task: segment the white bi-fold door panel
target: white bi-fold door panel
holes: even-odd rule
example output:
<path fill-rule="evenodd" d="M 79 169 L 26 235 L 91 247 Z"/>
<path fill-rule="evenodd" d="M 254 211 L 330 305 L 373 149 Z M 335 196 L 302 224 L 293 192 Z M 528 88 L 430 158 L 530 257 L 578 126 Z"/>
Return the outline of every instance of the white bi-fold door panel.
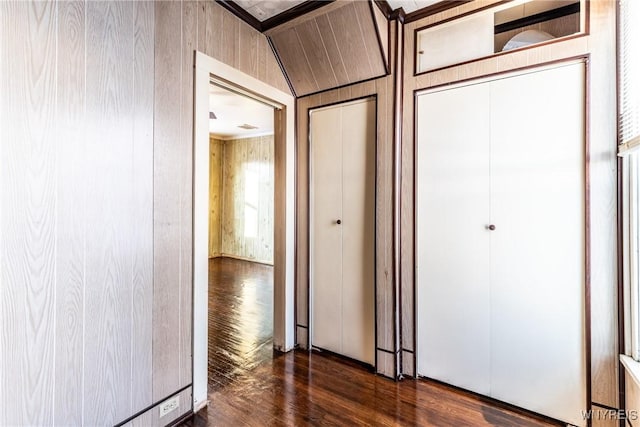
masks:
<path fill-rule="evenodd" d="M 585 285 L 585 176 L 585 124 L 584 63 L 577 63 L 515 77 L 497 80 L 491 83 L 491 219 L 497 228 L 491 233 L 491 395 L 499 399 L 577 425 L 584 423 L 581 412 L 586 403 L 585 319 Z"/>
<path fill-rule="evenodd" d="M 375 99 L 370 98 L 310 111 L 310 276 L 311 298 L 311 345 L 334 352 L 373 365 L 375 352 L 375 186 L 376 107 Z"/>
<path fill-rule="evenodd" d="M 490 214 L 489 138 L 488 86 L 475 85 L 418 97 L 419 126 L 417 137 L 417 206 L 416 279 L 420 289 L 417 293 L 418 327 L 417 353 L 419 374 L 484 394 L 488 394 L 490 357 L 489 350 L 489 243 L 485 226 Z M 465 122 L 452 125 L 463 117 Z"/>
<path fill-rule="evenodd" d="M 575 425 L 585 425 L 581 415 L 586 405 L 585 282 L 585 124 L 584 63 L 572 63 L 499 77 L 417 96 L 417 189 L 416 206 L 417 350 L 418 374 L 448 382 Z"/>

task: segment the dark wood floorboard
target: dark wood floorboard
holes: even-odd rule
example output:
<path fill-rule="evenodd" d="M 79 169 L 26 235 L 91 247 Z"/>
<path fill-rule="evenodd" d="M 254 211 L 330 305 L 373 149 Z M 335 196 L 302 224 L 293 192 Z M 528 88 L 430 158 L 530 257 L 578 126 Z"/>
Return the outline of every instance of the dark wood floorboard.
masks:
<path fill-rule="evenodd" d="M 272 268 L 264 266 L 227 259 L 210 262 L 209 406 L 184 422 L 182 426 L 292 426 L 315 425 L 410 426 L 539 426 L 558 425 L 439 383 L 425 380 L 396 382 L 377 376 L 359 364 L 332 355 L 299 351 L 283 354 L 271 351 L 272 311 Z"/>
<path fill-rule="evenodd" d="M 245 375 L 266 360 L 271 360 L 273 353 L 273 267 L 229 258 L 216 258 L 209 261 L 209 302 L 208 371 L 209 393 L 231 384 L 238 376 Z"/>

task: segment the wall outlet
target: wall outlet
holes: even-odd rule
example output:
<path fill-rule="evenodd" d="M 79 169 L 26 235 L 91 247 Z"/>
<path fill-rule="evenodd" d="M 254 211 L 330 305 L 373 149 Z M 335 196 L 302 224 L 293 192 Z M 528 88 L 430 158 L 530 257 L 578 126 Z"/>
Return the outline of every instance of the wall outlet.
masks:
<path fill-rule="evenodd" d="M 160 416 L 161 418 L 178 408 L 180 405 L 180 401 L 179 396 L 176 396 L 166 400 L 159 405 Z"/>

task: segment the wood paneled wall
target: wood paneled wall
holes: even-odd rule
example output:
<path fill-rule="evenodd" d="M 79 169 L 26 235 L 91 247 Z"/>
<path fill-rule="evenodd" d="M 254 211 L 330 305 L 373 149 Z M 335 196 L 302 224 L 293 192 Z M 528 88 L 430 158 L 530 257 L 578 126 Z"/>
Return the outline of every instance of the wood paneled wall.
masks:
<path fill-rule="evenodd" d="M 284 91 L 289 89 L 265 38 L 214 2 L 76 1 L 44 2 L 0 1 L 0 286 L 0 425 L 112 425 L 191 383 L 192 124 L 194 49 L 200 50 Z"/>
<path fill-rule="evenodd" d="M 219 255 L 254 261 L 273 265 L 274 248 L 274 139 L 271 135 L 258 137 L 221 141 L 216 141 L 221 145 L 219 202 L 218 233 L 220 248 Z M 255 210 L 255 226 L 244 224 L 248 220 L 253 220 L 252 213 L 248 210 Z M 210 223 L 215 220 L 212 206 Z M 217 230 L 210 229 L 210 236 Z"/>
<path fill-rule="evenodd" d="M 219 257 L 222 253 L 222 194 L 223 172 L 222 164 L 224 141 L 211 136 L 209 147 L 210 158 L 209 167 L 209 258 Z"/>
<path fill-rule="evenodd" d="M 287 73 L 296 95 L 303 96 L 329 89 L 386 75 L 386 54 L 382 49 L 379 42 L 376 20 L 371 3 L 367 1 L 345 1 L 332 3 L 317 10 L 272 29 L 268 33 Z M 383 36 L 389 32 L 385 26 Z M 382 42 L 387 45 L 387 38 Z"/>
<path fill-rule="evenodd" d="M 308 348 L 309 344 L 309 149 L 309 109 L 373 95 L 377 97 L 376 196 L 376 371 L 381 374 L 393 378 L 398 374 L 397 340 L 395 316 L 395 291 L 393 247 L 393 188 L 394 130 L 393 126 L 394 108 L 394 74 L 381 78 L 297 99 L 297 291 L 296 308 L 297 342 L 302 348 Z M 392 40 L 395 40 L 395 20 L 391 27 Z"/>
<path fill-rule="evenodd" d="M 414 30 L 497 2 L 496 0 L 471 2 L 405 25 L 404 58 L 404 89 L 403 112 L 404 116 L 402 152 L 401 257 L 401 312 L 402 346 L 404 350 L 403 367 L 405 375 L 414 375 L 413 351 L 415 347 L 414 338 L 414 146 L 414 122 L 410 118 L 414 116 L 414 90 L 577 56 L 590 55 L 588 63 L 588 107 L 590 158 L 588 173 L 590 222 L 589 236 L 590 260 L 588 274 L 590 278 L 591 349 L 591 389 L 593 403 L 618 408 L 617 277 L 616 216 L 616 56 L 615 45 L 616 3 L 608 0 L 593 0 L 588 2 L 590 35 L 497 56 L 414 76 Z"/>

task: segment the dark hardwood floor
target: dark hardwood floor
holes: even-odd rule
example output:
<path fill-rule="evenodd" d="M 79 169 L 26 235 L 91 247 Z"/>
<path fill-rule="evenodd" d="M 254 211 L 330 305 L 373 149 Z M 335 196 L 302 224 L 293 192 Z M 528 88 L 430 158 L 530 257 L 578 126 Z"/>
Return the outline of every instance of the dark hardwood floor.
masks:
<path fill-rule="evenodd" d="M 209 392 L 214 392 L 228 385 L 240 376 L 246 375 L 263 362 L 272 359 L 273 311 L 273 267 L 229 258 L 216 258 L 209 261 L 209 301 L 208 372 Z"/>
<path fill-rule="evenodd" d="M 457 390 L 445 385 L 425 380 L 407 380 L 396 382 L 377 376 L 359 364 L 328 354 L 300 351 L 283 354 L 271 351 L 272 311 L 272 267 L 227 259 L 210 261 L 209 406 L 184 422 L 182 426 L 290 426 L 313 425 L 420 426 L 537 426 L 560 425 L 516 411 L 475 395 Z"/>

